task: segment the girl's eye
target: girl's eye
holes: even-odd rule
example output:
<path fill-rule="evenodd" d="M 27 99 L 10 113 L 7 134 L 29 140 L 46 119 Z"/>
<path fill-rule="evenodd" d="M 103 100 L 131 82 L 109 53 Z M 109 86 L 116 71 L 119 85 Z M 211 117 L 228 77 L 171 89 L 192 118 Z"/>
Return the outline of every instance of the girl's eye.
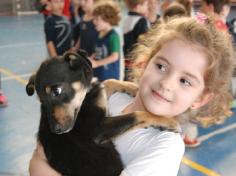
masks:
<path fill-rule="evenodd" d="M 191 86 L 191 85 L 190 81 L 187 80 L 183 78 L 180 79 L 181 84 L 183 84 L 185 86 Z"/>
<path fill-rule="evenodd" d="M 167 66 L 166 66 L 162 64 L 157 64 L 158 69 L 162 72 L 166 72 L 167 70 Z"/>

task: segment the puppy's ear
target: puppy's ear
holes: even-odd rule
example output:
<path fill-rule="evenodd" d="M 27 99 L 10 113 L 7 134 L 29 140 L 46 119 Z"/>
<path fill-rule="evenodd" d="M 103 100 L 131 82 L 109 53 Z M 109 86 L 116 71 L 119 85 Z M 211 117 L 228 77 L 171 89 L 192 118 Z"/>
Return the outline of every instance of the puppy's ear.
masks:
<path fill-rule="evenodd" d="M 79 56 L 83 58 L 84 60 L 88 65 L 88 66 L 92 68 L 92 65 L 89 59 L 88 53 L 84 50 L 79 50 L 78 52 Z"/>
<path fill-rule="evenodd" d="M 83 64 L 86 68 L 86 72 L 88 73 L 91 73 L 92 71 L 92 65 L 90 61 L 89 62 L 89 58 L 87 52 L 83 50 L 79 50 L 78 53 L 72 52 L 66 52 L 64 56 L 65 61 L 68 61 L 70 65 L 70 68 L 73 69 L 80 69 Z"/>
<path fill-rule="evenodd" d="M 32 74 L 34 75 L 30 75 L 32 76 L 30 77 L 28 82 L 26 86 L 26 93 L 30 96 L 32 96 L 34 94 L 35 88 L 35 82 L 36 74 Z"/>

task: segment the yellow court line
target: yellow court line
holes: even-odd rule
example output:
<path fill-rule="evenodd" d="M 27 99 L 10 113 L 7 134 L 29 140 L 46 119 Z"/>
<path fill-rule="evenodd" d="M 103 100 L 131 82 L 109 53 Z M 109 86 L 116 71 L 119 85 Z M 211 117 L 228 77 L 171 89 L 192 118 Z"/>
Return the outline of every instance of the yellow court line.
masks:
<path fill-rule="evenodd" d="M 26 85 L 27 83 L 27 81 L 21 78 L 21 77 L 14 73 L 6 69 L 2 68 L 0 68 L 0 72 L 6 75 L 11 78 L 12 78 L 16 80 L 22 84 Z"/>
<path fill-rule="evenodd" d="M 188 159 L 185 157 L 183 157 L 182 162 L 183 163 L 196 170 L 208 176 L 220 176 L 220 174 L 216 173 L 216 172 L 205 167 L 193 161 Z"/>
<path fill-rule="evenodd" d="M 182 162 L 183 163 L 192 168 L 208 176 L 219 176 L 221 175 L 217 173 L 197 163 L 188 159 L 185 157 L 183 157 Z M 26 85 L 27 83 L 27 81 L 21 78 L 21 77 L 14 73 L 6 69 L 0 68 L 0 72 L 1 72 L 6 75 L 16 80 L 22 84 Z"/>

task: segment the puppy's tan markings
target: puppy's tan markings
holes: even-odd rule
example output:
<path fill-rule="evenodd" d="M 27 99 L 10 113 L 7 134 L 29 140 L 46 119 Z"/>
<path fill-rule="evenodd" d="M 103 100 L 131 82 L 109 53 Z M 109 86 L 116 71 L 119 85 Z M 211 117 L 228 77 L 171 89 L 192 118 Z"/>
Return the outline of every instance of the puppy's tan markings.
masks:
<path fill-rule="evenodd" d="M 80 83 L 82 82 L 77 81 L 79 82 L 74 82 L 72 85 L 72 86 L 75 91 L 75 95 L 73 99 L 67 104 L 65 105 L 67 109 L 68 113 L 71 118 L 72 116 L 74 120 L 75 117 L 73 117 L 78 115 L 76 114 L 75 116 L 75 113 L 74 115 L 76 108 L 78 112 L 79 111 L 83 102 L 84 99 L 88 90 L 89 89 L 85 88 L 83 84 Z"/>
<path fill-rule="evenodd" d="M 161 128 L 172 131 L 177 132 L 181 132 L 181 128 L 179 123 L 178 122 L 175 118 L 169 118 L 155 115 L 148 112 L 140 111 L 136 111 L 135 113 L 134 111 L 136 122 L 137 120 L 137 125 L 136 125 L 132 128 L 146 128 L 151 126 L 155 128 Z"/>
<path fill-rule="evenodd" d="M 98 97 L 97 100 L 96 105 L 101 108 L 105 111 L 106 111 L 107 107 L 107 96 L 106 92 L 104 88 L 104 85 L 101 84 L 100 87 L 101 85 L 101 91 L 99 95 L 99 99 Z"/>
<path fill-rule="evenodd" d="M 60 106 L 56 106 L 54 109 L 53 115 L 56 119 L 56 121 L 62 125 L 66 125 L 65 124 L 67 120 L 68 114 L 65 108 Z"/>
<path fill-rule="evenodd" d="M 116 92 L 124 92 L 130 94 L 131 96 L 135 96 L 138 90 L 138 88 L 137 84 L 136 84 L 132 82 L 126 81 L 121 81 L 114 79 L 109 79 L 107 80 L 106 80 L 102 83 L 105 85 L 105 89 L 107 94 L 107 96 L 109 96 Z"/>

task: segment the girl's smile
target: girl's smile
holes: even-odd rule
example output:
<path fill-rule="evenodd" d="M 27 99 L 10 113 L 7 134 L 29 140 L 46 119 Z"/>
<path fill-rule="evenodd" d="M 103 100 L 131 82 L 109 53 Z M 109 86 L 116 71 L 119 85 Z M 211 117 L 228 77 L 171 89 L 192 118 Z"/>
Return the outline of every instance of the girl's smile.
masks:
<path fill-rule="evenodd" d="M 155 99 L 157 99 L 157 101 L 161 101 L 169 103 L 170 102 L 172 102 L 170 100 L 163 95 L 158 92 L 159 91 L 152 90 L 152 93 Z"/>

